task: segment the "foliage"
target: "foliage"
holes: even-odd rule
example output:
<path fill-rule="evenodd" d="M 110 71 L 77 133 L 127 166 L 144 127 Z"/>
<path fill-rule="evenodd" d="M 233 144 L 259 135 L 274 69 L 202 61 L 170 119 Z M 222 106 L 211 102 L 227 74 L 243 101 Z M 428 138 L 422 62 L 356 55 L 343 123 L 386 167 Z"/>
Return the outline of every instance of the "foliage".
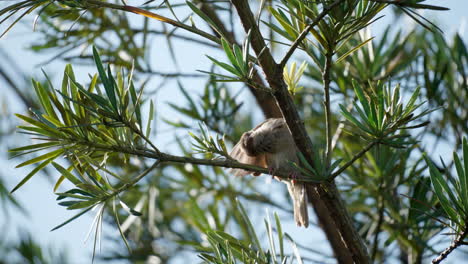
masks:
<path fill-rule="evenodd" d="M 53 167 L 58 172 L 53 189 L 59 205 L 78 213 L 53 229 L 60 228 L 83 215 L 95 212 L 93 224 L 95 248 L 98 244 L 103 223 L 111 224 L 122 236 L 114 242 L 119 250 L 98 256 L 104 260 L 123 259 L 135 262 L 156 258 L 164 262 L 172 261 L 181 252 L 195 252 L 203 261 L 211 263 L 249 263 L 324 262 L 326 254 L 295 243 L 285 228 L 292 218 L 289 201 L 285 203 L 286 192 L 278 190 L 279 185 L 266 185 L 251 177 L 235 179 L 221 168 L 242 168 L 264 173 L 267 169 L 236 162 L 229 157 L 229 147 L 259 119 L 245 93 L 250 92 L 265 115 L 270 117 L 280 113 L 286 118 L 296 141 L 303 139 L 298 155 L 301 162 L 293 165 L 312 180 L 319 196 L 321 189 L 333 197 L 335 182 L 346 206 L 333 221 L 351 220 L 350 229 L 358 228 L 354 242 L 363 240 L 369 254 L 366 262 L 382 262 L 398 259 L 402 263 L 422 263 L 433 257 L 442 260 L 452 251 L 465 244 L 467 211 L 468 143 L 463 137 L 467 132 L 467 71 L 468 53 L 463 39 L 457 35 L 447 42 L 436 25 L 419 14 L 418 9 L 438 11 L 447 9 L 417 1 L 348 0 L 324 1 L 231 1 L 146 2 L 139 8 L 120 1 L 77 1 L 26 0 L 3 6 L 0 15 L 8 23 L 5 33 L 26 15 L 36 10 L 38 18 L 34 23 L 43 38 L 29 48 L 37 53 L 54 52 L 52 59 L 95 66 L 98 71 L 85 82 L 76 78 L 71 64 L 65 66 L 61 86 L 56 87 L 54 78 L 44 73 L 44 81 L 34 79 L 26 88 L 36 91 L 35 101 L 25 101 L 31 109 L 27 114 L 16 114 L 22 123 L 18 128 L 34 141 L 9 150 L 16 159 L 22 159 L 17 167 L 32 166 L 32 170 L 11 191 L 16 192 L 35 175 Z M 368 26 L 380 19 L 382 10 L 390 6 L 422 26 L 404 34 L 390 24 L 380 36 L 372 36 Z M 210 66 L 198 70 L 203 74 L 184 73 L 181 68 L 190 61 L 179 61 L 180 42 L 207 48 L 209 52 L 196 51 Z M 436 166 L 437 153 L 430 152 L 430 139 L 454 146 L 453 162 Z M 157 80 L 163 88 L 176 86 L 183 103 L 168 101 L 169 114 L 164 114 L 159 88 L 151 90 Z M 168 61 L 153 63 L 150 47 L 157 47 L 157 52 L 168 53 L 175 66 L 174 72 L 155 71 L 169 65 Z M 439 255 L 441 233 L 449 229 L 455 242 Z M 265 229 L 259 228 L 265 205 L 278 211 L 273 222 L 266 216 Z M 300 129 L 307 131 L 313 142 L 313 156 L 307 155 L 308 143 Z M 1 201 L 13 201 L 0 183 Z M 155 125 L 161 119 L 169 134 Z M 167 43 L 167 51 L 159 43 L 162 36 Z M 330 211 L 337 204 L 324 203 Z M 291 250 L 285 250 L 286 240 L 290 242 Z M 205 82 L 196 82 L 195 78 L 204 78 Z M 26 89 L 12 89 L 19 94 Z M 333 252 L 338 259 L 343 252 Z M 304 61 L 297 70 L 297 61 Z"/>

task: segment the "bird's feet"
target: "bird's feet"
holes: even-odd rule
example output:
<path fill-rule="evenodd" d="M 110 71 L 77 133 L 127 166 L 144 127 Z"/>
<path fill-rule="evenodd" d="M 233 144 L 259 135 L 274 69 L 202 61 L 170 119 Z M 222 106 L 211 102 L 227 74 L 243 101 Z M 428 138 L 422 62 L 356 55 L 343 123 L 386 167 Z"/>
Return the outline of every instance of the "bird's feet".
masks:
<path fill-rule="evenodd" d="M 291 183 L 295 184 L 297 181 L 299 175 L 300 174 L 296 172 L 292 172 L 289 176 L 291 180 Z"/>
<path fill-rule="evenodd" d="M 269 173 L 272 177 L 272 179 L 277 179 L 275 180 L 281 181 L 281 178 L 277 176 L 275 176 L 275 174 L 277 170 L 276 168 L 270 167 L 268 168 L 269 172 Z"/>

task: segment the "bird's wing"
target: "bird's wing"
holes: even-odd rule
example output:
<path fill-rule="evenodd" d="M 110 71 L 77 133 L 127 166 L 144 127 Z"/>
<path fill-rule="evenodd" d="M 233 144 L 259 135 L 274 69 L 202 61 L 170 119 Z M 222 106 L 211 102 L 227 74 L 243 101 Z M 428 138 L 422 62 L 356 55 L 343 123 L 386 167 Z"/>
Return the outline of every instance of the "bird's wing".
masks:
<path fill-rule="evenodd" d="M 265 155 L 263 154 L 255 156 L 250 156 L 246 154 L 241 145 L 241 139 L 234 147 L 229 155 L 241 163 L 244 163 L 253 165 L 265 168 L 267 167 L 265 157 Z M 236 176 L 244 176 L 252 173 L 253 172 L 241 169 L 232 169 L 231 172 Z M 254 174 L 254 176 L 258 176 L 258 174 Z"/>

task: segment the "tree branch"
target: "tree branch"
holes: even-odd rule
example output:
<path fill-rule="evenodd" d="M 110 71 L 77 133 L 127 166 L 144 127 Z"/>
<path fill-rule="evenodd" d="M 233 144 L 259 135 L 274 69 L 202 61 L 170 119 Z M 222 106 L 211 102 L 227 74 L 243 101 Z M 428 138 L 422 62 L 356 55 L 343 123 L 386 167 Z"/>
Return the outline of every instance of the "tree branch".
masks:
<path fill-rule="evenodd" d="M 462 241 L 466 238 L 466 237 L 468 234 L 468 228 L 465 228 L 465 229 L 459 237 L 453 241 L 451 245 L 444 250 L 439 256 L 432 260 L 432 262 L 433 264 L 437 264 L 443 261 L 450 253 L 461 245 L 463 245 L 466 243 Z"/>
<path fill-rule="evenodd" d="M 267 80 L 272 90 L 273 94 L 297 146 L 308 160 L 310 164 L 313 164 L 312 160 L 314 156 L 314 147 L 301 120 L 295 105 L 288 91 L 283 78 L 283 67 L 275 62 L 263 38 L 248 4 L 248 0 L 231 0 L 238 13 L 246 33 L 250 31 L 252 48 L 257 55 L 259 63 L 265 74 Z M 336 186 L 332 183 L 324 183 L 316 187 L 317 195 L 317 201 L 322 201 L 328 210 L 328 212 L 315 212 L 318 214 L 329 214 L 335 223 L 341 236 L 341 240 L 335 240 L 329 239 L 330 242 L 337 241 L 344 242 L 355 263 L 369 263 L 370 261 L 362 239 L 357 232 L 349 215 L 340 197 Z M 332 246 L 336 256 L 342 255 L 342 252 L 336 251 L 336 247 Z"/>
<path fill-rule="evenodd" d="M 242 169 L 254 172 L 258 172 L 260 174 L 271 174 L 271 170 L 261 167 L 248 164 L 240 163 L 235 160 L 229 158 L 223 159 L 204 159 L 191 157 L 177 156 L 154 150 L 143 148 L 138 148 L 122 146 L 112 146 L 103 144 L 99 144 L 89 141 L 81 140 L 71 142 L 69 143 L 77 144 L 89 147 L 98 151 L 105 151 L 123 153 L 147 158 L 154 159 L 160 162 L 166 162 L 175 163 L 203 165 L 237 169 Z M 285 179 L 291 179 L 291 171 L 280 169 L 275 171 L 275 175 Z M 310 177 L 296 178 L 298 181 L 311 182 Z"/>

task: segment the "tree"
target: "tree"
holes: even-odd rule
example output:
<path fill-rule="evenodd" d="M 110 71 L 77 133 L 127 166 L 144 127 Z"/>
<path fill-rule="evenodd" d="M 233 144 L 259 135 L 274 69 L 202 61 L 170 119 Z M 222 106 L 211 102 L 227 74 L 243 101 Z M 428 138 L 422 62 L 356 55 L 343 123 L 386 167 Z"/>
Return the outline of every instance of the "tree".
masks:
<path fill-rule="evenodd" d="M 240 163 L 230 157 L 226 141 L 234 144 L 243 132 L 255 126 L 247 97 L 252 96 L 264 116 L 284 118 L 299 150 L 300 164 L 293 164 L 303 173 L 297 180 L 307 183 L 309 201 L 338 263 L 385 262 L 396 259 L 403 263 L 421 263 L 431 257 L 436 264 L 466 242 L 468 202 L 468 145 L 466 141 L 467 111 L 463 105 L 468 96 L 466 76 L 467 49 L 461 38 L 456 34 L 452 43 L 447 42 L 436 25 L 420 15 L 418 9 L 441 11 L 447 8 L 425 4 L 421 1 L 353 0 L 317 1 L 294 0 L 250 2 L 246 0 L 146 3 L 140 8 L 118 1 L 83 0 L 79 1 L 27 0 L 5 6 L 0 13 L 6 20 L 16 13 L 20 14 L 7 29 L 37 8 L 38 28 L 45 39 L 31 48 L 39 52 L 53 50 L 58 58 L 77 63 L 94 64 L 97 72 L 87 80 L 76 79 L 72 65 L 66 65 L 60 86 L 44 72 L 44 81 L 32 80 L 37 100 L 29 114 L 16 114 L 26 124 L 18 127 L 34 139 L 34 143 L 9 150 L 26 159 L 17 166 L 36 165 L 11 191 L 16 191 L 38 172 L 47 167 L 54 167 L 59 173 L 54 189 L 60 205 L 77 212 L 76 216 L 54 228 L 60 228 L 95 209 L 95 240 L 100 237 L 102 222 L 108 222 L 120 231 L 122 240 L 115 242 L 129 252 L 117 251 L 100 257 L 104 259 L 125 259 L 139 261 L 156 258 L 164 262 L 172 260 L 178 252 L 196 250 L 204 261 L 212 263 L 283 263 L 285 259 L 324 262 L 324 254 L 302 246 L 307 255 L 301 256 L 292 237 L 283 231 L 282 222 L 292 220 L 290 203 L 268 194 L 252 177 L 233 178 L 225 168 L 239 168 L 270 175 L 270 169 Z M 177 61 L 178 41 L 209 48 L 212 68 L 199 70 L 202 74 L 154 71 L 149 54 L 152 37 L 161 35 L 167 39 L 168 53 L 176 66 L 187 61 Z M 153 103 L 146 76 L 175 80 L 187 105 L 169 102 L 169 107 L 183 117 L 179 122 L 167 115 L 159 118 L 172 128 L 188 130 L 192 139 L 168 136 L 154 129 L 155 112 L 162 107 L 160 102 Z M 387 6 L 395 8 L 395 13 L 408 16 L 422 27 L 406 33 L 392 30 L 391 24 L 376 41 L 367 29 Z M 427 150 L 432 138 L 453 144 L 455 150 L 452 163 L 436 162 L 437 154 Z M 261 208 L 267 205 L 289 213 L 287 218 L 275 214 L 273 224 L 267 215 L 264 228 L 259 228 L 253 210 L 246 210 L 245 203 Z M 439 248 L 448 241 L 433 241 L 448 229 L 452 243 L 442 253 Z M 206 83 L 197 87 L 201 97 L 186 86 L 200 76 Z M 288 170 L 274 171 L 275 176 L 291 179 Z M 165 140 L 176 143 L 179 154 L 172 148 L 163 148 Z M 284 239 L 292 242 L 293 253 L 284 250 Z M 245 86 L 251 95 L 237 92 Z M 71 184 L 72 188 L 64 191 L 64 183 Z M 191 140 L 195 154 L 186 145 Z M 294 62 L 305 57 L 300 67 Z"/>

